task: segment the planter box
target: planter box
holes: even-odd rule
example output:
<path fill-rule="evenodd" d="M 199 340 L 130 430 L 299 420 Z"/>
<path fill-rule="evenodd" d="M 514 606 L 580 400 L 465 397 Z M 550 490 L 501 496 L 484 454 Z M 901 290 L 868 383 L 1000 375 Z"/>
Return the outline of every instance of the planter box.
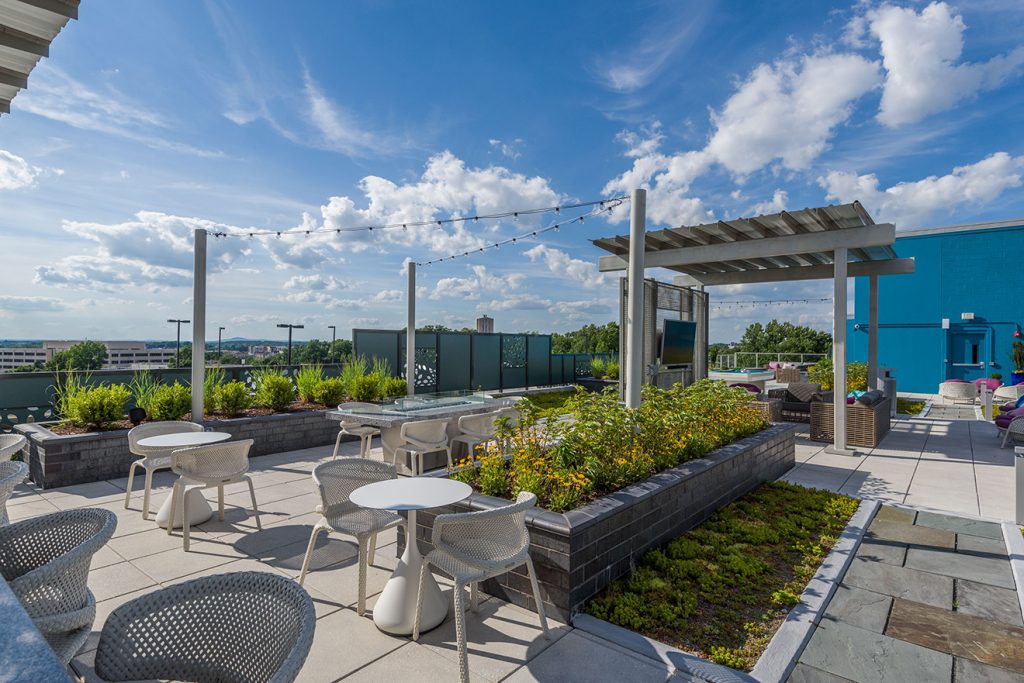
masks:
<path fill-rule="evenodd" d="M 599 392 L 608 387 L 619 387 L 619 380 L 615 380 L 588 378 L 577 378 L 575 383 L 580 386 L 591 392 Z"/>
<path fill-rule="evenodd" d="M 59 435 L 52 432 L 43 424 L 27 423 L 15 425 L 15 431 L 28 437 L 28 457 L 31 481 L 44 489 L 118 478 L 127 476 L 130 463 L 137 458 L 128 451 L 127 430 L 121 430 L 74 435 Z M 270 415 L 206 421 L 205 426 L 212 430 L 230 433 L 235 440 L 254 439 L 250 457 L 333 444 L 338 434 L 338 424 L 327 419 L 323 411 L 304 411 Z M 343 437 L 348 441 L 356 437 Z"/>
<path fill-rule="evenodd" d="M 531 555 L 538 574 L 542 598 L 548 615 L 567 623 L 584 603 L 629 570 L 646 551 L 662 545 L 699 524 L 719 508 L 748 493 L 763 482 L 776 479 L 795 465 L 795 425 L 775 424 L 757 434 L 715 450 L 702 459 L 693 460 L 563 514 L 537 508 L 528 513 L 527 524 L 531 538 Z M 475 493 L 468 499 L 444 509 L 419 511 L 416 533 L 424 552 L 429 551 L 432 522 L 438 513 L 490 509 L 508 504 L 507 500 Z M 530 609 L 536 610 L 524 566 L 483 584 L 489 594 Z M 399 552 L 404 546 L 404 534 L 399 533 Z M 442 470 L 427 476 L 446 476 Z"/>

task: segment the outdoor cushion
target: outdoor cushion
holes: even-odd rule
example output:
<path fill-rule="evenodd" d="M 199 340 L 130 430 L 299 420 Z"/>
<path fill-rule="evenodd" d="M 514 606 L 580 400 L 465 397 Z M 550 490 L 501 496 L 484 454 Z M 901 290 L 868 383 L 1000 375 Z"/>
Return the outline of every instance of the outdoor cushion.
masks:
<path fill-rule="evenodd" d="M 790 383 L 787 387 L 788 398 L 794 402 L 798 402 L 809 403 L 814 395 L 820 393 L 820 385 L 811 383 Z"/>
<path fill-rule="evenodd" d="M 771 369 L 777 369 L 780 367 L 780 363 L 776 361 L 772 361 L 768 363 L 768 368 Z"/>
<path fill-rule="evenodd" d="M 986 386 L 991 392 L 1003 385 L 1001 381 L 997 379 L 991 378 L 984 378 L 973 381 L 977 387 Z"/>
<path fill-rule="evenodd" d="M 872 390 L 864 393 L 855 400 L 862 405 L 869 406 L 875 405 L 884 399 L 884 393 L 878 390 Z"/>
<path fill-rule="evenodd" d="M 762 390 L 755 385 L 748 383 L 733 383 L 728 386 L 735 388 L 740 388 L 744 389 L 753 394 L 760 394 Z"/>
<path fill-rule="evenodd" d="M 959 379 L 948 379 L 944 381 L 947 383 L 970 383 L 965 380 Z"/>
<path fill-rule="evenodd" d="M 856 402 L 856 398 L 852 396 L 848 396 L 847 399 L 847 404 L 850 405 L 854 404 Z"/>

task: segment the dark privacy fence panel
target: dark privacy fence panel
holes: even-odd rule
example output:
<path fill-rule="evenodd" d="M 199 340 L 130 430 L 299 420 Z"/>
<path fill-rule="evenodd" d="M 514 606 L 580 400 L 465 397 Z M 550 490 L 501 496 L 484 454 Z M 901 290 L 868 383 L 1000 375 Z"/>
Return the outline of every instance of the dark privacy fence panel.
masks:
<path fill-rule="evenodd" d="M 418 391 L 498 390 L 571 383 L 578 377 L 590 377 L 590 360 L 595 357 L 615 359 L 615 354 L 551 354 L 552 343 L 550 335 L 505 334 L 495 333 L 416 332 L 416 386 Z M 371 330 L 355 329 L 353 333 L 354 355 L 366 357 L 371 363 L 376 357 L 385 359 L 396 376 L 405 376 L 405 332 L 400 330 Z"/>

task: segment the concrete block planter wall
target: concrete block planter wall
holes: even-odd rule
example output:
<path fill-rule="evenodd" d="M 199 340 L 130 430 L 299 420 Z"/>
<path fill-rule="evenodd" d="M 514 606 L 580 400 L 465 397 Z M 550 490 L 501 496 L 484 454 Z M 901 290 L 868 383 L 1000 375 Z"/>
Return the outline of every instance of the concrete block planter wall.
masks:
<path fill-rule="evenodd" d="M 127 476 L 129 467 L 134 457 L 128 450 L 127 430 L 121 430 L 74 435 L 57 435 L 41 424 L 27 423 L 15 425 L 15 431 L 29 437 L 28 452 L 31 480 L 42 488 L 46 489 Z M 271 415 L 207 421 L 206 426 L 212 430 L 231 433 L 235 440 L 254 438 L 255 443 L 249 455 L 255 456 L 333 444 L 338 432 L 338 424 L 325 418 L 324 411 L 304 411 Z"/>
<path fill-rule="evenodd" d="M 531 510 L 526 521 L 531 535 L 531 554 L 539 576 L 546 613 L 567 623 L 586 601 L 629 570 L 646 551 L 662 545 L 699 524 L 719 508 L 748 493 L 762 483 L 776 479 L 795 465 L 795 425 L 775 423 L 761 432 L 718 449 L 701 458 L 660 473 L 567 513 L 561 514 L 542 509 Z M 536 609 L 524 567 L 487 582 L 483 586 L 486 592 L 532 610 Z M 430 549 L 430 535 L 434 517 L 439 513 L 489 509 L 509 503 L 502 499 L 475 493 L 469 499 L 443 509 L 420 511 L 416 531 L 424 553 Z M 400 533 L 399 547 L 405 547 Z M 433 476 L 446 476 L 442 470 Z"/>

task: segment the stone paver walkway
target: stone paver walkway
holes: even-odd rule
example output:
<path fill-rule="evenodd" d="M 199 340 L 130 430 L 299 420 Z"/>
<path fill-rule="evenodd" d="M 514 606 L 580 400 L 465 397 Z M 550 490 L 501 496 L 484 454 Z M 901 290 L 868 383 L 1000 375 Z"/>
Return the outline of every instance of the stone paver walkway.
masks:
<path fill-rule="evenodd" d="M 912 681 L 916 683 L 986 681 L 997 683 L 1024 683 L 1024 622 L 1000 526 L 994 523 L 882 505 L 789 680 L 793 683 Z"/>
<path fill-rule="evenodd" d="M 899 418 L 877 449 L 861 449 L 853 456 L 825 453 L 825 444 L 809 440 L 805 426 L 797 446 L 797 466 L 783 478 L 788 481 L 810 487 L 835 491 L 861 498 L 869 498 L 927 509 L 971 515 L 997 520 L 1011 521 L 1014 514 L 1014 497 L 1013 448 L 1001 449 L 995 426 L 985 421 L 927 418 Z"/>

